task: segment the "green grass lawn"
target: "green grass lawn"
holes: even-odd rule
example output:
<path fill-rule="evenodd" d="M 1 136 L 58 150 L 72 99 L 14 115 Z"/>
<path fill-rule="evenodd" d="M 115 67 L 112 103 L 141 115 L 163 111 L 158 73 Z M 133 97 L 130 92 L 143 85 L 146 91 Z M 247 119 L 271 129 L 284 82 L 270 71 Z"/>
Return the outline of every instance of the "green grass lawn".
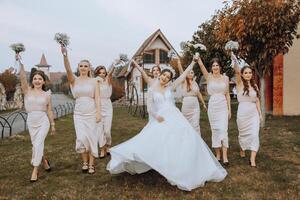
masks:
<path fill-rule="evenodd" d="M 161 176 L 153 170 L 143 174 L 133 176 L 126 173 L 118 175 L 111 175 L 105 170 L 109 159 L 96 160 L 96 175 L 81 174 L 81 163 L 80 156 L 75 153 L 75 137 L 72 116 L 68 116 L 57 121 L 57 135 L 46 137 L 45 152 L 49 158 L 53 169 L 50 173 L 40 170 L 39 180 L 35 183 L 29 183 L 31 172 L 30 160 L 31 156 L 31 145 L 28 133 L 24 133 L 14 137 L 0 140 L 0 199 L 173 199 L 256 199 L 297 199 L 300 191 L 300 117 L 268 117 L 265 129 L 260 132 L 261 147 L 257 159 L 258 168 L 250 168 L 247 160 L 239 159 L 239 147 L 237 139 L 238 134 L 234 114 L 229 126 L 230 144 L 229 155 L 230 165 L 227 169 L 228 175 L 222 183 L 207 183 L 204 187 L 196 189 L 191 192 L 184 192 L 171 185 Z M 114 145 L 126 140 L 140 131 L 147 121 L 127 114 L 127 108 L 115 108 L 112 132 Z M 207 144 L 211 145 L 210 130 L 206 113 L 201 113 L 201 127 L 202 135 Z"/>

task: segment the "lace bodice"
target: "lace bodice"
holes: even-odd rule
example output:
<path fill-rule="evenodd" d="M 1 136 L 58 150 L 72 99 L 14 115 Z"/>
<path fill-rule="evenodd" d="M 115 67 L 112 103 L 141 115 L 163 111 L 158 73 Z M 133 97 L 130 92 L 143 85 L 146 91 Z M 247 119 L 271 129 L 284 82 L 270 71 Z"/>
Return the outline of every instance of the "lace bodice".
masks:
<path fill-rule="evenodd" d="M 166 88 L 166 89 L 164 92 L 164 93 L 157 91 L 155 91 L 155 89 L 151 87 L 148 91 L 147 103 L 147 107 L 148 113 L 154 117 L 156 117 L 158 112 L 163 109 L 171 106 L 175 106 L 173 93 L 171 87 Z"/>
<path fill-rule="evenodd" d="M 112 94 L 112 85 L 108 83 L 109 82 L 103 80 L 102 78 L 98 77 L 97 76 L 97 80 L 101 81 L 100 82 L 99 86 L 100 94 L 100 98 L 110 98 Z"/>
<path fill-rule="evenodd" d="M 222 80 L 214 80 L 216 79 L 212 78 L 212 75 L 210 75 L 211 77 L 208 81 L 207 86 L 207 90 L 209 95 L 220 94 L 226 94 L 227 90 L 228 92 L 229 84 L 229 80 L 227 76 L 224 76 Z"/>
<path fill-rule="evenodd" d="M 183 93 L 182 92 L 183 97 L 192 96 L 197 96 L 197 95 L 199 92 L 199 87 L 197 83 L 195 82 L 197 81 L 193 81 L 191 87 L 191 91 L 187 91 L 187 85 L 186 83 L 182 84 L 182 91 Z"/>
<path fill-rule="evenodd" d="M 96 79 L 92 78 L 89 78 L 85 80 L 80 80 L 77 76 L 75 79 L 75 82 L 73 86 L 71 86 L 72 93 L 75 99 L 81 97 L 87 97 L 94 98 L 95 94 L 96 83 Z"/>
<path fill-rule="evenodd" d="M 249 96 L 245 94 L 246 95 L 243 95 L 244 91 L 242 90 L 238 92 L 237 97 L 239 102 L 256 102 L 257 100 L 257 94 L 255 90 L 253 89 L 249 89 Z"/>
<path fill-rule="evenodd" d="M 47 110 L 47 106 L 49 102 L 49 98 L 51 94 L 51 91 L 49 90 L 46 92 L 42 92 L 42 94 L 37 96 L 38 95 L 35 95 L 30 91 L 27 92 L 24 99 L 25 108 L 27 112 L 37 111 L 41 111 L 46 112 Z"/>

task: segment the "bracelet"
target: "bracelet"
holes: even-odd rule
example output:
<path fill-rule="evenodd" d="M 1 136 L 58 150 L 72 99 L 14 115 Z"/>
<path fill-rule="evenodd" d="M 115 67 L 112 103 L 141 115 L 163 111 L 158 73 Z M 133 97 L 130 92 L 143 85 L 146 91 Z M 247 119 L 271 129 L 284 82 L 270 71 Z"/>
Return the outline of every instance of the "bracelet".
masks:
<path fill-rule="evenodd" d="M 51 126 L 55 126 L 55 123 L 51 123 Z"/>

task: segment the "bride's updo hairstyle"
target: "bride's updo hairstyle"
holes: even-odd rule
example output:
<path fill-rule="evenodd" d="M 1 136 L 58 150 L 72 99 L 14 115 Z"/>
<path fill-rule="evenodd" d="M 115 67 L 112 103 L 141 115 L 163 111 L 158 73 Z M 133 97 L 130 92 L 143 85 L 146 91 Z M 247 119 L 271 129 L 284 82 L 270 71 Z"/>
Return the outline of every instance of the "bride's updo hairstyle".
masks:
<path fill-rule="evenodd" d="M 173 74 L 171 70 L 167 69 L 163 69 L 161 72 L 161 74 L 167 73 L 166 72 L 170 74 L 170 80 L 169 81 L 173 79 Z"/>

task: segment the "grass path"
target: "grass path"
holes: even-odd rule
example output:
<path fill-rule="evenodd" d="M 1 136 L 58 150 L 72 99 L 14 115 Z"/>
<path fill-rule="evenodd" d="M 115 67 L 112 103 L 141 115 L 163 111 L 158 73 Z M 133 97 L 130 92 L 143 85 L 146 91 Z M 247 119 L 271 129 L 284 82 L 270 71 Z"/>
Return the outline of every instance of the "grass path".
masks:
<path fill-rule="evenodd" d="M 300 189 L 300 117 L 269 117 L 265 129 L 260 132 L 261 147 L 257 159 L 258 169 L 250 168 L 247 161 L 239 158 L 239 148 L 237 138 L 237 129 L 234 115 L 229 125 L 230 145 L 229 155 L 230 165 L 227 169 L 229 175 L 222 183 L 207 183 L 204 188 L 199 188 L 190 192 L 184 192 L 171 185 L 161 176 L 153 170 L 144 174 L 132 176 L 126 173 L 112 176 L 104 169 L 110 158 L 96 161 L 96 174 L 92 175 L 82 174 L 79 155 L 75 153 L 75 135 L 71 116 L 59 119 L 56 124 L 58 133 L 55 137 L 48 136 L 46 140 L 45 151 L 50 160 L 53 170 L 49 174 L 40 169 L 40 176 L 39 181 L 33 184 L 29 183 L 31 171 L 30 161 L 31 155 L 31 145 L 28 133 L 24 133 L 14 137 L 0 140 L 0 199 L 119 199 L 227 199 L 297 199 Z M 125 108 L 116 108 L 114 112 L 113 129 L 113 143 L 117 144 L 128 139 L 140 131 L 147 121 L 142 119 L 129 116 Z M 210 131 L 206 113 L 201 113 L 201 127 L 202 135 L 207 144 L 211 145 Z"/>

